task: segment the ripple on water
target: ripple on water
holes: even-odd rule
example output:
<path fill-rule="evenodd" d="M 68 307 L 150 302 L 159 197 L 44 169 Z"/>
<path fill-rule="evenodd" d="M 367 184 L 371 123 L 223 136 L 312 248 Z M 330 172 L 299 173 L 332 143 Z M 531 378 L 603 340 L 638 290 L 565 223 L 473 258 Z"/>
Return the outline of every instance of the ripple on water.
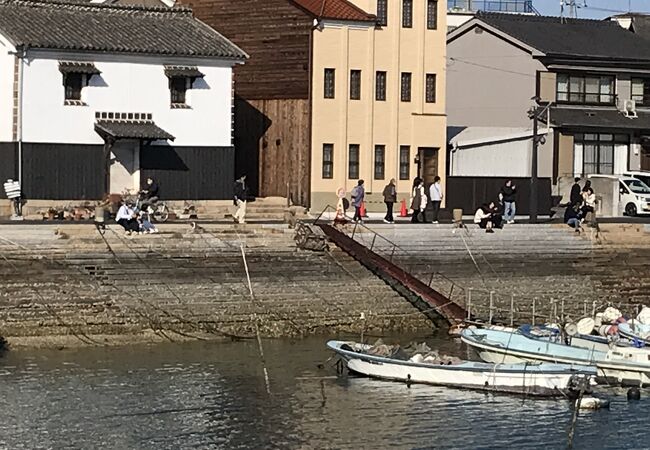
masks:
<path fill-rule="evenodd" d="M 9 353 L 0 363 L 0 448 L 115 448 L 174 449 L 181 448 L 316 448 L 373 449 L 432 448 L 459 449 L 564 448 L 571 412 L 565 400 L 538 400 L 427 386 L 401 384 L 353 377 L 335 377 L 335 368 L 317 369 L 330 355 L 323 347 L 324 340 L 315 338 L 301 341 L 267 341 L 265 347 L 273 395 L 267 396 L 256 346 L 251 342 L 229 343 L 202 343 L 56 352 Z M 648 449 L 650 445 L 648 414 L 650 391 L 644 391 L 641 402 L 627 403 L 624 390 L 608 390 L 604 393 L 613 397 L 611 410 L 583 413 L 578 422 L 575 448 Z M 456 342 L 446 340 L 439 343 L 448 352 L 463 352 Z"/>

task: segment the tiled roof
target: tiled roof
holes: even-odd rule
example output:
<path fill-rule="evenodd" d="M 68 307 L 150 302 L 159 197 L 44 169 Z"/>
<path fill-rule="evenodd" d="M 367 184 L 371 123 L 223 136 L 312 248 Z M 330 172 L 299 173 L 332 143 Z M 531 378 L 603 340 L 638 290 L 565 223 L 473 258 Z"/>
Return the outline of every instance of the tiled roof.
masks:
<path fill-rule="evenodd" d="M 292 0 L 292 2 L 316 18 L 330 19 L 352 21 L 365 21 L 372 22 L 376 21 L 376 16 L 369 14 L 357 6 L 346 0 Z"/>
<path fill-rule="evenodd" d="M 478 12 L 477 18 L 489 25 L 536 49 L 550 56 L 567 56 L 601 58 L 625 60 L 650 60 L 650 48 L 645 41 L 630 31 L 626 30 L 613 21 L 590 20 L 584 19 L 562 19 L 558 17 Z"/>
<path fill-rule="evenodd" d="M 175 140 L 174 136 L 168 133 L 159 127 L 152 121 L 135 121 L 113 120 L 98 120 L 95 125 L 95 130 L 102 136 L 114 139 L 133 139 L 156 140 Z"/>
<path fill-rule="evenodd" d="M 35 0 L 0 0 L 0 31 L 14 46 L 31 48 L 88 51 L 112 53 L 128 53 L 212 57 L 236 59 L 244 59 L 246 54 L 226 38 L 194 17 L 190 9 L 176 7 L 172 8 L 112 5 Z"/>
<path fill-rule="evenodd" d="M 555 126 L 566 127 L 593 128 L 624 129 L 639 129 L 646 130 L 650 129 L 650 112 L 637 110 L 638 118 L 630 118 L 626 117 L 620 112 L 614 109 L 583 108 L 553 107 L 550 114 L 551 123 Z"/>

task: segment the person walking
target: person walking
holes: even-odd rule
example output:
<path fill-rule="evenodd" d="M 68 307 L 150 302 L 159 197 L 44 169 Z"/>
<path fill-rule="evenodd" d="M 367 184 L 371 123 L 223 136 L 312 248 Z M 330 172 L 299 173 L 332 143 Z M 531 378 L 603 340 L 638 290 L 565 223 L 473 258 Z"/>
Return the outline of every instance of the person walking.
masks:
<path fill-rule="evenodd" d="M 236 180 L 234 188 L 234 198 L 233 203 L 237 208 L 235 213 L 233 216 L 234 220 L 238 223 L 243 224 L 245 223 L 246 209 L 248 196 L 248 188 L 245 182 L 247 176 L 243 175 L 243 176 Z"/>
<path fill-rule="evenodd" d="M 429 197 L 431 201 L 433 210 L 433 216 L 432 223 L 437 224 L 440 207 L 443 197 L 442 189 L 439 176 L 435 176 L 434 182 L 430 187 L 430 195 Z"/>
<path fill-rule="evenodd" d="M 413 223 L 421 223 L 420 217 L 423 223 L 424 219 L 424 211 L 426 207 L 427 201 L 427 197 L 425 192 L 424 183 L 420 177 L 416 177 L 414 180 L 411 201 L 412 218 L 411 221 Z"/>
<path fill-rule="evenodd" d="M 499 200 L 503 203 L 504 207 L 503 215 L 503 219 L 507 224 L 511 224 L 515 223 L 516 206 L 515 202 L 516 196 L 516 187 L 513 183 L 509 178 L 502 187 L 499 194 Z"/>
<path fill-rule="evenodd" d="M 570 193 L 570 206 L 579 205 L 582 203 L 581 187 L 579 183 L 580 179 L 581 178 L 577 177 L 574 180 L 575 182 L 572 187 Z"/>
<path fill-rule="evenodd" d="M 383 222 L 387 223 L 394 223 L 393 211 L 393 207 L 397 200 L 397 193 L 395 183 L 395 179 L 391 179 L 389 183 L 385 187 L 383 191 L 384 202 L 386 203 L 387 212 Z"/>
<path fill-rule="evenodd" d="M 354 187 L 351 192 L 352 204 L 355 208 L 355 213 L 353 218 L 354 222 L 363 223 L 361 212 L 361 208 L 365 198 L 364 179 L 359 179 L 357 186 Z"/>

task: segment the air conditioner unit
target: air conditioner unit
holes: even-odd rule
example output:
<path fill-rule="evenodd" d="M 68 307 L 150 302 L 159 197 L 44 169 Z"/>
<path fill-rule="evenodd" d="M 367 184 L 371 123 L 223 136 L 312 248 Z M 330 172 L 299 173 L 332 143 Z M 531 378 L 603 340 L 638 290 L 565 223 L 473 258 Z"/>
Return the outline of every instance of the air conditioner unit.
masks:
<path fill-rule="evenodd" d="M 635 100 L 625 100 L 623 106 L 623 113 L 626 117 L 631 118 L 637 118 L 638 116 L 636 110 L 636 104 Z"/>

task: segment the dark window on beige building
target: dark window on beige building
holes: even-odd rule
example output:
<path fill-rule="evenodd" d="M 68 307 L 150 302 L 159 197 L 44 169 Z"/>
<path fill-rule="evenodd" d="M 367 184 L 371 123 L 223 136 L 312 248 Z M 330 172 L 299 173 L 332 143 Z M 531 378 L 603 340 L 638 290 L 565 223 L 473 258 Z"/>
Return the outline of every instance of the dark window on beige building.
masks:
<path fill-rule="evenodd" d="M 438 0 L 427 0 L 427 29 L 432 30 L 436 30 L 437 28 L 438 17 L 437 13 L 438 5 Z"/>
<path fill-rule="evenodd" d="M 385 175 L 385 145 L 375 145 L 374 160 L 374 178 L 378 180 L 383 180 Z"/>
<path fill-rule="evenodd" d="M 334 144 L 323 144 L 322 174 L 322 178 L 329 179 L 333 178 L 333 152 Z"/>
<path fill-rule="evenodd" d="M 411 83 L 412 75 L 411 73 L 403 72 L 401 75 L 401 102 L 411 102 Z"/>
<path fill-rule="evenodd" d="M 377 24 L 380 26 L 387 26 L 388 22 L 388 6 L 387 4 L 388 0 L 377 0 Z"/>
<path fill-rule="evenodd" d="M 413 0 L 402 0 L 402 28 L 412 28 L 413 20 Z"/>
<path fill-rule="evenodd" d="M 360 100 L 361 96 L 361 70 L 350 70 L 350 100 Z"/>
<path fill-rule="evenodd" d="M 436 74 L 426 74 L 426 103 L 436 103 Z"/>
<path fill-rule="evenodd" d="M 402 145 L 404 146 L 400 146 L 399 163 L 399 180 L 408 180 L 410 176 L 410 146 L 406 146 Z"/>
<path fill-rule="evenodd" d="M 387 73 L 384 71 L 376 71 L 376 85 L 375 89 L 376 93 L 376 101 L 386 101 L 386 87 Z"/>
<path fill-rule="evenodd" d="M 324 98 L 332 99 L 335 98 L 335 69 L 327 68 L 324 71 Z"/>
<path fill-rule="evenodd" d="M 348 171 L 348 179 L 359 179 L 359 144 L 349 144 Z"/>

